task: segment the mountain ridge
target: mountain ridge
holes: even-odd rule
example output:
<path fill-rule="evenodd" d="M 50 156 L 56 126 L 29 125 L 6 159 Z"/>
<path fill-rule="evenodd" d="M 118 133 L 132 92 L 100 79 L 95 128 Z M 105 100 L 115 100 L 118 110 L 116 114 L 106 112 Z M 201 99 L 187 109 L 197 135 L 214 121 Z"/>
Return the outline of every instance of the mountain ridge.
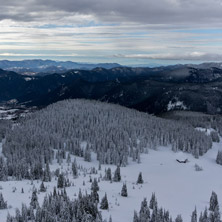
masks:
<path fill-rule="evenodd" d="M 207 69 L 182 66 L 168 66 L 170 67 L 146 68 L 116 67 L 111 69 L 97 68 L 90 70 L 70 70 L 64 73 L 58 73 L 42 76 L 22 75 L 12 72 L 0 70 L 0 103 L 5 104 L 12 100 L 16 102 L 17 105 L 21 105 L 42 107 L 61 100 L 67 99 L 80 98 L 91 99 L 115 103 L 128 107 L 133 108 L 150 113 L 158 114 L 173 110 L 184 110 L 197 111 L 212 114 L 221 114 L 222 100 L 222 69 L 212 67 Z"/>

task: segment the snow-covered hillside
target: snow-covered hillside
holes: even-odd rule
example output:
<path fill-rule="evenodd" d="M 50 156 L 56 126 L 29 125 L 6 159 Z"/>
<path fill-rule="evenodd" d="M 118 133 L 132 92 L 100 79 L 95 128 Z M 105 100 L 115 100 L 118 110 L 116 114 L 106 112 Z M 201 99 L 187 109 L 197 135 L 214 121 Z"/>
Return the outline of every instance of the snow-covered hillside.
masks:
<path fill-rule="evenodd" d="M 70 168 L 65 159 L 60 166 L 55 160 L 50 166 L 51 170 L 55 170 L 59 168 L 64 172 L 68 172 L 68 176 L 71 182 L 74 182 L 74 186 L 68 187 L 66 189 L 68 195 L 71 199 L 77 196 L 80 188 L 84 194 L 86 190 L 90 194 L 90 178 L 100 178 L 99 187 L 100 187 L 99 193 L 100 199 L 107 193 L 109 204 L 109 210 L 102 210 L 103 219 L 107 218 L 111 215 L 114 222 L 126 222 L 133 221 L 133 214 L 134 210 L 139 210 L 141 202 L 145 196 L 150 201 L 152 191 L 156 193 L 159 206 L 161 206 L 170 211 L 174 219 L 178 214 L 182 214 L 184 221 L 190 221 L 191 213 L 196 205 L 198 212 L 203 211 L 205 207 L 209 205 L 209 200 L 212 190 L 218 194 L 220 207 L 222 202 L 222 181 L 220 177 L 222 170 L 222 166 L 216 164 L 215 160 L 218 150 L 221 150 L 222 143 L 214 143 L 212 148 L 202 157 L 195 159 L 192 155 L 180 152 L 173 153 L 170 148 L 160 147 L 155 151 L 151 149 L 148 154 L 141 155 L 141 163 L 130 162 L 128 166 L 121 168 L 121 174 L 122 178 L 121 182 L 114 182 L 104 181 L 101 179 L 104 175 L 105 168 L 110 167 L 113 173 L 116 167 L 111 165 L 102 165 L 100 171 L 98 168 L 99 164 L 94 155 L 92 155 L 92 162 L 85 162 L 81 157 L 76 157 L 78 165 L 81 165 L 82 170 L 79 170 L 79 177 L 74 179 Z M 1 187 L 1 191 L 8 203 L 9 209 L 0 210 L 0 214 L 1 222 L 5 222 L 8 212 L 13 215 L 15 212 L 15 208 L 21 208 L 21 203 L 28 203 L 29 205 L 33 187 L 34 185 L 38 190 L 40 186 L 40 181 L 34 181 L 24 180 L 22 181 L 14 181 L 0 182 Z M 45 183 L 47 187 L 47 193 L 52 192 L 54 187 L 58 185 L 54 177 L 51 182 Z M 123 182 L 127 184 L 128 193 L 128 197 L 122 197 L 120 194 Z M 139 172 L 142 172 L 144 183 L 139 185 L 136 183 Z M 46 193 L 38 193 L 39 201 L 41 204 Z M 188 158 L 189 162 L 185 164 L 178 163 L 175 159 L 183 160 Z M 194 164 L 197 164 L 204 169 L 201 171 L 195 171 Z M 90 171 L 94 167 L 98 170 L 98 174 L 91 174 Z M 25 193 L 20 193 L 23 187 Z M 75 158 L 72 155 L 72 160 Z"/>
<path fill-rule="evenodd" d="M 154 192 L 158 202 L 158 210 L 162 207 L 168 211 L 174 220 L 177 215 L 181 214 L 185 222 L 189 222 L 193 209 L 197 207 L 198 214 L 209 206 L 209 202 L 212 191 L 217 193 L 220 205 L 222 198 L 222 183 L 220 176 L 222 169 L 222 152 L 219 157 L 217 165 L 216 160 L 218 149 L 222 151 L 220 139 L 221 134 L 216 119 L 208 121 L 202 129 L 196 122 L 193 126 L 191 120 L 187 122 L 183 121 L 167 120 L 115 105 L 92 101 L 80 100 L 68 100 L 51 105 L 45 109 L 27 115 L 15 124 L 11 124 L 5 120 L 0 123 L 0 171 L 0 222 L 26 222 L 31 220 L 37 222 L 81 222 L 84 215 L 84 222 L 104 222 L 111 217 L 113 222 L 128 222 L 133 221 L 134 211 L 140 212 L 141 201 L 145 198 L 149 201 Z M 100 209 L 101 201 L 106 193 L 110 209 Z M 139 173 L 142 173 L 143 183 L 137 183 Z M 95 188 L 94 179 L 98 181 L 99 189 Z M 123 187 L 127 189 L 128 197 L 123 196 L 127 193 L 122 191 Z M 120 165 L 121 174 L 120 182 L 118 171 Z M 14 221 L 9 215 L 16 215 Z M 97 208 L 101 211 L 102 220 Z M 159 220 L 150 220 L 156 222 L 163 222 Z M 186 163 L 179 163 L 187 159 Z M 165 222 L 172 222 L 168 218 Z M 93 183 L 95 189 L 91 190 Z M 36 200 L 36 192 L 39 205 Z M 65 216 L 69 215 L 69 221 Z M 99 197 L 98 201 L 97 190 Z"/>

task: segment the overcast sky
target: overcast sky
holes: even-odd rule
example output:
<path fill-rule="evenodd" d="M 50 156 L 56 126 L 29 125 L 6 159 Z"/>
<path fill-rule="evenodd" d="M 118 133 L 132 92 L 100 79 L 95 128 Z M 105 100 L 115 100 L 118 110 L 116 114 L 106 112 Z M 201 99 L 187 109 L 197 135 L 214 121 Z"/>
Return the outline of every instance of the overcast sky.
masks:
<path fill-rule="evenodd" d="M 222 61 L 222 0 L 25 0 L 21 1 L 9 0 L 0 0 L 0 59 L 6 59 L 15 60 L 39 58 L 43 59 L 70 60 L 80 62 L 117 62 L 123 64 L 150 64 L 199 63 L 205 61 Z"/>

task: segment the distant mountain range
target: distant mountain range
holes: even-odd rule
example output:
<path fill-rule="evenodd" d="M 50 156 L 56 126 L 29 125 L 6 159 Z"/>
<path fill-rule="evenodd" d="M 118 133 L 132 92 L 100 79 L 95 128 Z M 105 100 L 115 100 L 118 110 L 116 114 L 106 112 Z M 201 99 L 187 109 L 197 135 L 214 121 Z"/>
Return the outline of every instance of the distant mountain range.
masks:
<path fill-rule="evenodd" d="M 92 99 L 116 103 L 150 113 L 158 114 L 172 110 L 185 110 L 198 111 L 213 114 L 222 114 L 222 69 L 218 68 L 222 65 L 216 63 L 210 64 L 205 64 L 198 65 L 180 65 L 152 68 L 140 68 L 118 67 L 107 69 L 101 67 L 90 70 L 78 70 L 76 69 L 61 73 L 46 75 L 23 75 L 10 71 L 0 70 L 0 101 L 1 105 L 9 104 L 19 106 L 21 105 L 42 107 L 60 100 L 72 98 L 81 98 Z"/>
<path fill-rule="evenodd" d="M 96 64 L 84 63 L 80 63 L 69 61 L 60 61 L 46 60 L 37 59 L 33 60 L 12 61 L 6 60 L 0 60 L 0 68 L 5 70 L 17 72 L 17 73 L 27 75 L 36 75 L 36 74 L 40 75 L 44 75 L 52 73 L 62 73 L 68 71 L 66 70 L 74 69 L 89 70 L 93 69 L 97 67 L 100 67 L 108 69 L 116 67 L 120 67 L 122 65 L 115 63 L 100 63 Z"/>

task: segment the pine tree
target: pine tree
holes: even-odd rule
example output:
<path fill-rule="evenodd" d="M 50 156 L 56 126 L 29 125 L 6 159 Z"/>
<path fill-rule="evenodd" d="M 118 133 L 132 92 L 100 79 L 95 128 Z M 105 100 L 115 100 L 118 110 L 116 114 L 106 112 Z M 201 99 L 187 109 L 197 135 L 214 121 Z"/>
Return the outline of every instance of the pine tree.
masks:
<path fill-rule="evenodd" d="M 217 205 L 218 205 L 218 201 L 217 194 L 213 191 L 211 195 L 210 201 L 210 205 L 209 209 L 210 211 L 214 211 Z"/>
<path fill-rule="evenodd" d="M 208 217 L 208 212 L 206 207 L 203 214 L 202 221 L 200 222 L 209 222 Z"/>
<path fill-rule="evenodd" d="M 164 222 L 169 222 L 170 220 L 170 218 L 169 211 L 165 211 L 164 209 Z"/>
<path fill-rule="evenodd" d="M 145 197 L 144 199 L 141 203 L 141 206 L 139 214 L 139 218 L 141 222 L 149 221 L 150 217 L 150 211 L 148 207 L 147 200 Z"/>
<path fill-rule="evenodd" d="M 181 215 L 178 215 L 175 220 L 175 222 L 183 222 L 182 217 Z"/>
<path fill-rule="evenodd" d="M 64 188 L 65 186 L 65 179 L 63 173 L 59 174 L 59 175 L 57 183 L 57 188 Z"/>
<path fill-rule="evenodd" d="M 134 211 L 134 213 L 133 222 L 140 222 L 138 215 L 136 211 Z"/>
<path fill-rule="evenodd" d="M 150 209 L 154 209 L 155 201 L 156 203 L 156 198 L 155 193 L 152 193 L 151 199 L 150 200 L 149 207 Z"/>
<path fill-rule="evenodd" d="M 98 171 L 102 170 L 101 169 L 101 162 L 99 162 Z"/>
<path fill-rule="evenodd" d="M 93 191 L 97 191 L 95 192 L 99 191 L 99 188 L 98 183 L 96 178 L 95 177 L 91 185 L 91 190 Z"/>
<path fill-rule="evenodd" d="M 44 185 L 43 180 L 40 186 L 40 192 L 46 192 L 46 187 Z"/>
<path fill-rule="evenodd" d="M 8 176 L 8 169 L 5 161 L 3 157 L 1 155 L 0 157 L 0 181 L 6 181 Z"/>
<path fill-rule="evenodd" d="M 142 173 L 140 172 L 138 176 L 137 183 L 138 184 L 143 184 L 143 182 L 144 182 L 142 177 Z"/>
<path fill-rule="evenodd" d="M 98 203 L 99 201 L 99 193 L 98 195 L 97 191 L 93 190 L 92 189 L 91 196 L 92 201 Z"/>
<path fill-rule="evenodd" d="M 43 181 L 46 182 L 50 182 L 51 180 L 51 174 L 50 170 L 49 165 L 47 162 L 46 165 L 43 175 Z"/>
<path fill-rule="evenodd" d="M 119 165 L 118 165 L 114 173 L 113 181 L 116 182 L 122 181 L 121 180 L 120 168 Z"/>
<path fill-rule="evenodd" d="M 68 153 L 67 160 L 68 166 L 71 162 L 71 157 L 70 153 Z"/>
<path fill-rule="evenodd" d="M 213 216 L 214 216 L 214 222 L 221 222 L 220 217 L 219 205 L 218 204 L 215 208 Z"/>
<path fill-rule="evenodd" d="M 91 152 L 89 147 L 87 143 L 87 146 L 84 153 L 84 160 L 88 162 L 91 162 Z"/>
<path fill-rule="evenodd" d="M 13 218 L 11 217 L 9 213 L 8 212 L 6 222 L 13 222 Z"/>
<path fill-rule="evenodd" d="M 30 204 L 33 208 L 34 209 L 35 209 L 39 206 L 38 201 L 37 191 L 35 188 L 32 193 L 31 201 Z"/>
<path fill-rule="evenodd" d="M 109 207 L 109 206 L 106 193 L 105 192 L 105 196 L 102 198 L 100 206 L 100 209 L 108 209 Z"/>
<path fill-rule="evenodd" d="M 105 169 L 105 175 L 104 179 L 110 181 L 112 180 L 112 175 L 111 170 L 109 167 L 106 171 Z"/>
<path fill-rule="evenodd" d="M 195 206 L 195 210 L 192 212 L 191 221 L 192 222 L 197 222 L 197 211 Z"/>
<path fill-rule="evenodd" d="M 5 201 L 4 200 L 2 193 L 0 193 L 0 209 L 6 209 L 7 207 L 7 202 Z"/>
<path fill-rule="evenodd" d="M 127 187 L 125 183 L 124 183 L 122 187 L 121 194 L 121 196 L 126 197 L 128 196 L 127 189 Z"/>
<path fill-rule="evenodd" d="M 75 158 L 74 161 L 72 164 L 72 170 L 74 178 L 78 177 L 78 170 L 76 160 Z"/>
<path fill-rule="evenodd" d="M 16 207 L 15 220 L 19 222 L 22 221 L 22 217 L 19 209 L 17 208 Z"/>
<path fill-rule="evenodd" d="M 222 165 L 222 151 L 218 151 L 216 159 L 216 163 Z"/>

